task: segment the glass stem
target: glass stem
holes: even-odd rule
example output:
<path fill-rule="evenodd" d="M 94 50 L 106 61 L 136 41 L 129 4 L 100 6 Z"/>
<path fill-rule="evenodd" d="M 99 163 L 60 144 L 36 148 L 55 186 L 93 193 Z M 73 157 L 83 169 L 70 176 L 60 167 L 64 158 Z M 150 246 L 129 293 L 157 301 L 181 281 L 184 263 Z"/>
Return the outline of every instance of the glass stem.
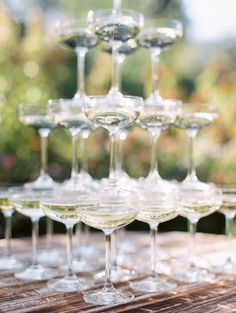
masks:
<path fill-rule="evenodd" d="M 160 131 L 152 134 L 151 135 L 152 142 L 151 143 L 151 156 L 150 173 L 152 175 L 154 174 L 161 178 L 159 174 L 158 167 L 158 157 L 156 144 L 158 139 L 160 135 Z"/>
<path fill-rule="evenodd" d="M 52 241 L 53 243 L 53 220 L 48 217 L 46 217 L 46 249 L 50 251 L 51 250 L 53 246 Z"/>
<path fill-rule="evenodd" d="M 110 134 L 110 165 L 109 174 L 109 178 L 111 181 L 115 181 L 116 180 L 115 176 L 116 178 L 115 172 L 116 174 L 116 144 L 117 140 L 116 139 L 116 135 L 114 134 Z"/>
<path fill-rule="evenodd" d="M 123 142 L 120 138 L 118 134 L 116 141 L 117 139 L 117 143 L 116 160 L 116 170 L 117 172 L 121 172 L 123 167 Z"/>
<path fill-rule="evenodd" d="M 117 267 L 117 248 L 118 250 L 117 244 L 118 238 L 117 238 L 118 236 L 116 231 L 114 231 L 111 236 L 112 244 L 111 242 L 112 246 L 112 266 L 115 270 Z"/>
<path fill-rule="evenodd" d="M 41 165 L 40 176 L 44 176 L 47 172 L 47 156 L 48 140 L 49 130 L 47 129 L 40 129 L 39 131 L 41 143 Z"/>
<path fill-rule="evenodd" d="M 105 234 L 106 244 L 106 281 L 104 287 L 107 291 L 107 289 L 112 289 L 113 287 L 111 280 L 111 270 L 112 266 L 111 257 L 111 234 L 109 233 L 107 234 Z"/>
<path fill-rule="evenodd" d="M 121 0 L 113 0 L 113 9 L 116 13 L 116 14 L 120 12 L 121 10 Z"/>
<path fill-rule="evenodd" d="M 6 242 L 5 251 L 5 255 L 8 259 L 10 257 L 12 253 L 11 250 L 11 246 L 12 228 L 12 212 L 6 212 L 8 213 L 4 213 L 5 219 L 5 238 Z"/>
<path fill-rule="evenodd" d="M 76 224 L 75 233 L 76 238 L 76 242 L 78 254 L 76 256 L 78 261 L 79 259 L 80 261 L 80 254 L 81 240 L 82 226 L 81 222 L 80 222 Z"/>
<path fill-rule="evenodd" d="M 38 223 L 38 219 L 34 220 L 32 220 L 32 265 L 33 267 L 37 267 L 38 265 L 37 250 L 38 238 L 39 232 Z"/>
<path fill-rule="evenodd" d="M 153 49 L 155 50 L 151 51 L 151 57 L 152 75 L 152 93 L 153 95 L 157 95 L 159 97 L 158 85 L 159 81 L 158 73 L 159 59 L 160 50 L 158 49 L 159 50 Z"/>
<path fill-rule="evenodd" d="M 71 179 L 74 180 L 77 178 L 78 172 L 78 163 L 77 146 L 78 134 L 76 133 L 77 134 L 72 133 L 72 164 Z"/>
<path fill-rule="evenodd" d="M 195 253 L 195 246 L 196 236 L 197 222 L 195 221 L 196 222 L 189 221 L 188 225 L 189 227 L 190 239 L 189 250 L 190 266 L 191 267 L 195 267 L 195 261 L 194 263 Z"/>
<path fill-rule="evenodd" d="M 75 97 L 78 96 L 83 96 L 85 93 L 85 57 L 87 52 L 87 48 L 78 48 L 76 49 L 77 59 L 77 91 Z"/>
<path fill-rule="evenodd" d="M 232 262 L 232 250 L 233 252 L 232 245 L 232 233 L 233 223 L 234 217 L 231 217 L 225 216 L 226 230 L 227 242 L 228 248 L 228 252 L 229 254 L 227 260 L 230 262 Z"/>
<path fill-rule="evenodd" d="M 195 166 L 194 159 L 194 139 L 196 138 L 197 132 L 196 130 L 187 131 L 188 137 L 188 152 L 189 162 L 188 173 L 187 177 L 192 181 L 196 181 L 197 179 Z"/>
<path fill-rule="evenodd" d="M 73 257 L 72 254 L 72 246 L 73 230 L 73 226 L 66 226 L 67 234 L 67 267 L 68 265 L 67 276 L 69 276 L 70 277 L 74 275 L 72 268 Z"/>
<path fill-rule="evenodd" d="M 109 93 L 111 95 L 115 95 L 119 93 L 120 71 L 119 52 L 119 48 L 121 44 L 116 42 L 112 42 L 112 84 Z"/>
<path fill-rule="evenodd" d="M 157 225 L 150 225 L 151 244 L 151 277 L 156 277 L 157 275 L 155 268 L 156 266 L 156 239 L 157 229 Z"/>
<path fill-rule="evenodd" d="M 81 172 L 87 173 L 88 169 L 87 155 L 86 152 L 86 139 L 81 136 L 80 137 L 80 148 L 81 164 Z"/>

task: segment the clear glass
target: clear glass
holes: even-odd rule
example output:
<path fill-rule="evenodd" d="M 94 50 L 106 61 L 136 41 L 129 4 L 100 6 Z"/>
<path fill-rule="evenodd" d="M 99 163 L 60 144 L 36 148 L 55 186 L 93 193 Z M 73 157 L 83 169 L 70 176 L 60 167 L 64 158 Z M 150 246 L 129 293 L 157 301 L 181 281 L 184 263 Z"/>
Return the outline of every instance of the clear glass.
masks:
<path fill-rule="evenodd" d="M 17 270 L 21 269 L 24 265 L 24 263 L 13 256 L 12 252 L 12 248 L 11 244 L 12 236 L 12 215 L 14 212 L 14 207 L 11 202 L 10 199 L 10 194 L 7 187 L 1 187 L 0 190 L 0 210 L 2 211 L 5 221 L 5 230 L 4 234 L 5 242 L 5 250 L 4 254 L 0 259 L 0 270 Z"/>
<path fill-rule="evenodd" d="M 138 36 L 138 41 L 140 45 L 148 49 L 150 53 L 151 58 L 152 70 L 152 92 L 150 96 L 146 99 L 145 103 L 149 105 L 154 105 L 158 103 L 162 103 L 170 100 L 166 100 L 161 97 L 159 93 L 158 86 L 159 79 L 158 75 L 159 57 L 162 51 L 170 47 L 175 44 L 178 39 L 182 37 L 182 25 L 178 20 L 166 18 L 157 18 L 155 19 L 146 19 L 145 24 L 143 29 Z"/>
<path fill-rule="evenodd" d="M 77 89 L 76 93 L 74 97 L 80 102 L 82 103 L 85 96 L 85 59 L 87 52 L 98 44 L 98 39 L 89 28 L 87 20 L 76 19 L 78 20 L 72 20 L 60 23 L 56 30 L 56 34 L 58 42 L 67 48 L 74 50 L 77 56 Z"/>
<path fill-rule="evenodd" d="M 120 75 L 119 75 L 121 63 L 123 63 L 124 57 L 119 52 L 123 43 L 124 43 L 135 37 L 139 32 L 144 23 L 144 18 L 141 13 L 129 10 L 121 10 L 121 3 L 118 1 L 113 3 L 114 6 L 113 9 L 107 9 L 95 11 L 89 11 L 88 16 L 88 20 L 98 38 L 103 41 L 108 42 L 112 56 L 112 84 L 110 89 L 108 93 L 109 96 L 114 97 L 112 96 L 118 97 L 122 95 L 119 89 Z"/>
<path fill-rule="evenodd" d="M 49 267 L 43 266 L 38 262 L 38 225 L 39 219 L 45 215 L 43 211 L 40 206 L 40 201 L 43 195 L 43 190 L 37 189 L 31 190 L 33 189 L 15 188 L 11 188 L 11 194 L 12 192 L 11 200 L 16 210 L 20 213 L 30 218 L 32 222 L 32 262 L 30 266 L 22 271 L 15 273 L 15 277 L 22 280 L 26 280 L 30 281 L 37 280 L 42 280 L 54 277 L 58 274 L 57 271 Z"/>
<path fill-rule="evenodd" d="M 52 189 L 56 184 L 51 177 L 47 174 L 47 155 L 48 137 L 51 129 L 55 126 L 49 118 L 47 112 L 47 106 L 38 104 L 19 104 L 19 118 L 22 123 L 31 127 L 35 129 L 39 134 L 41 141 L 41 163 L 40 176 L 33 182 L 27 183 L 25 187 L 32 188 L 39 188 L 37 189 L 45 188 Z"/>
<path fill-rule="evenodd" d="M 220 264 L 214 264 L 213 262 L 212 267 L 213 271 L 217 273 L 232 274 L 236 273 L 236 264 L 233 258 L 234 254 L 234 250 L 232 244 L 233 221 L 236 215 L 236 187 L 234 186 L 230 186 L 224 185 L 226 186 L 220 186 L 220 187 L 222 191 L 222 203 L 219 209 L 219 212 L 225 216 L 225 226 L 226 244 L 226 248 L 225 252 L 226 258 L 224 262 Z"/>
<path fill-rule="evenodd" d="M 54 192 L 50 194 L 52 195 L 47 194 L 45 198 L 41 199 L 41 206 L 47 216 L 54 220 L 64 224 L 66 228 L 67 232 L 67 246 L 66 250 L 67 260 L 67 272 L 65 276 L 61 278 L 50 280 L 48 283 L 48 287 L 53 290 L 64 292 L 80 291 L 88 288 L 92 286 L 92 280 L 82 277 L 78 278 L 75 274 L 73 268 L 73 253 L 72 249 L 73 229 L 74 225 L 80 221 L 80 218 L 77 211 L 80 205 L 89 206 L 89 204 L 83 201 L 84 196 L 81 193 L 79 198 L 76 193 L 70 192 L 65 192 L 62 197 Z"/>
<path fill-rule="evenodd" d="M 139 211 L 137 197 L 129 192 L 121 191 L 115 187 L 112 189 L 102 189 L 92 198 L 97 200 L 96 201 L 93 206 L 87 209 L 82 207 L 79 209 L 79 213 L 83 222 L 94 228 L 100 229 L 104 232 L 106 240 L 106 280 L 103 288 L 100 290 L 91 291 L 84 294 L 84 300 L 88 303 L 98 305 L 110 305 L 129 302 L 134 298 L 133 294 L 127 291 L 115 289 L 112 283 L 111 273 L 112 267 L 111 235 L 114 230 L 129 224 L 135 219 Z"/>
<path fill-rule="evenodd" d="M 215 277 L 214 273 L 207 270 L 207 269 L 198 267 L 195 261 L 195 236 L 198 222 L 200 218 L 207 216 L 218 210 L 222 202 L 222 195 L 221 190 L 217 188 L 212 184 L 208 184 L 208 188 L 201 188 L 201 185 L 197 184 L 195 185 L 186 185 L 182 183 L 180 190 L 180 197 L 181 201 L 180 206 L 180 215 L 187 218 L 189 221 L 190 242 L 189 243 L 189 258 L 190 262 L 188 268 L 183 272 L 177 273 L 173 275 L 175 279 L 189 283 L 193 283 L 202 282 L 212 281 Z"/>
<path fill-rule="evenodd" d="M 156 257 L 156 252 L 157 248 L 156 241 L 156 236 L 158 225 L 163 222 L 170 220 L 176 217 L 179 213 L 178 196 L 179 196 L 177 187 L 173 185 L 168 189 L 164 188 L 160 186 L 153 185 L 151 189 L 149 185 L 144 185 L 140 185 L 138 190 L 140 202 L 140 211 L 137 217 L 137 219 L 145 223 L 148 223 L 150 227 L 151 245 L 150 249 L 151 251 L 151 270 L 149 276 L 139 281 L 137 281 L 131 284 L 131 288 L 144 292 L 152 292 L 159 293 L 173 289 L 178 286 L 174 283 L 160 277 L 158 274 L 159 271 L 157 267 L 158 265 Z"/>
<path fill-rule="evenodd" d="M 185 103 L 182 107 L 182 111 L 176 120 L 175 125 L 180 128 L 185 129 L 188 137 L 188 170 L 187 175 L 183 183 L 183 184 L 191 186 L 191 185 L 196 186 L 196 184 L 199 184 L 199 188 L 204 188 L 204 183 L 200 182 L 196 174 L 194 159 L 194 142 L 196 137 L 198 133 L 202 128 L 207 126 L 215 120 L 218 116 L 217 109 L 214 104 L 189 103 Z M 205 184 L 206 189 L 208 184 Z"/>

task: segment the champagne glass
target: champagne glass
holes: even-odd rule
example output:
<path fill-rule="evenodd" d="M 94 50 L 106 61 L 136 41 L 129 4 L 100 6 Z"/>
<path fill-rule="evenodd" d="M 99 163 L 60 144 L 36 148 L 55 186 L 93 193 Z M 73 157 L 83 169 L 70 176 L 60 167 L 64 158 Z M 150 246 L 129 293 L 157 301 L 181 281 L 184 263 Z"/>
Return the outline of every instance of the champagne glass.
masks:
<path fill-rule="evenodd" d="M 85 185 L 78 175 L 78 166 L 77 143 L 78 137 L 80 132 L 84 131 L 85 128 L 89 128 L 91 123 L 87 119 L 84 114 L 82 108 L 82 103 L 76 98 L 72 99 L 50 99 L 48 102 L 48 113 L 49 117 L 55 124 L 64 126 L 70 131 L 72 138 L 72 163 L 71 178 L 65 183 L 65 187 L 70 189 L 71 188 L 81 189 L 84 190 L 86 186 Z"/>
<path fill-rule="evenodd" d="M 77 193 L 69 192 L 67 191 L 62 197 L 55 192 L 50 194 L 45 195 L 45 198 L 41 199 L 41 206 L 48 217 L 65 225 L 67 232 L 67 273 L 65 277 L 52 280 L 48 282 L 48 286 L 53 290 L 65 292 L 80 291 L 90 287 L 92 284 L 92 280 L 82 277 L 78 278 L 74 273 L 72 264 L 73 260 L 72 247 L 73 229 L 74 225 L 81 221 L 77 210 L 79 206 L 84 206 L 89 208 L 91 204 L 82 192 L 78 195 Z"/>
<path fill-rule="evenodd" d="M 135 219 L 139 211 L 138 198 L 135 194 L 114 188 L 104 188 L 91 198 L 96 199 L 93 206 L 89 208 L 83 207 L 79 207 L 78 211 L 81 217 L 82 221 L 90 226 L 103 231 L 105 235 L 106 243 L 106 281 L 103 288 L 100 290 L 94 290 L 84 294 L 84 300 L 88 303 L 98 305 L 110 305 L 129 302 L 134 298 L 133 294 L 127 291 L 119 290 L 115 289 L 111 281 L 111 235 L 113 231 L 129 224 Z"/>
<path fill-rule="evenodd" d="M 144 185 L 142 184 L 138 190 L 140 199 L 140 211 L 136 219 L 148 224 L 150 226 L 151 244 L 151 272 L 148 277 L 142 280 L 132 283 L 131 286 L 134 289 L 144 292 L 153 292 L 158 293 L 170 290 L 175 288 L 178 286 L 174 283 L 169 282 L 166 280 L 161 278 L 157 273 L 158 272 L 156 260 L 156 236 L 158 225 L 163 222 L 170 220 L 174 218 L 179 214 L 178 194 L 178 190 L 173 184 L 171 188 L 164 188 L 160 186 L 153 185 L 152 189 L 148 184 Z"/>
<path fill-rule="evenodd" d="M 205 183 L 200 182 L 197 176 L 194 161 L 194 141 L 200 129 L 207 126 L 215 120 L 218 116 L 217 110 L 215 105 L 211 104 L 207 105 L 198 103 L 200 104 L 185 104 L 183 107 L 183 111 L 181 112 L 176 120 L 175 125 L 180 128 L 185 129 L 188 137 L 188 155 L 189 161 L 188 172 L 183 184 L 188 185 L 193 185 L 193 188 L 197 183 L 201 189 L 203 187 L 208 188 L 208 184 L 203 184 Z"/>
<path fill-rule="evenodd" d="M 10 199 L 10 193 L 7 187 L 1 187 L 0 190 L 0 210 L 2 211 L 5 221 L 5 251 L 4 255 L 0 258 L 0 270 L 18 270 L 22 268 L 24 264 L 20 260 L 16 259 L 12 253 L 11 241 L 12 237 L 12 216 L 14 212 L 15 211 Z"/>
<path fill-rule="evenodd" d="M 74 97 L 82 103 L 85 96 L 85 58 L 88 51 L 97 45 L 99 41 L 97 36 L 95 36 L 88 26 L 88 22 L 86 20 L 82 20 L 78 19 L 79 20 L 73 20 L 60 23 L 56 30 L 59 43 L 68 48 L 74 50 L 77 56 L 77 89 L 76 93 Z"/>
<path fill-rule="evenodd" d="M 234 186 L 221 186 L 222 194 L 222 203 L 218 211 L 219 212 L 224 215 L 225 219 L 225 229 L 227 240 L 227 257 L 224 263 L 222 264 L 213 266 L 213 271 L 219 273 L 232 274 L 236 272 L 236 265 L 233 260 L 232 234 L 233 222 L 234 219 L 236 214 L 236 187 Z"/>
<path fill-rule="evenodd" d="M 150 52 L 152 68 L 152 92 L 150 96 L 146 99 L 145 103 L 151 105 L 156 105 L 159 103 L 168 102 L 171 100 L 166 100 L 161 97 L 159 93 L 158 86 L 159 79 L 158 78 L 158 73 L 159 57 L 162 51 L 170 47 L 175 44 L 178 39 L 182 37 L 182 27 L 181 23 L 177 20 L 166 18 L 158 18 L 154 19 L 146 19 L 145 24 L 143 30 L 139 33 L 138 40 L 140 46 L 147 48 Z"/>
<path fill-rule="evenodd" d="M 40 206 L 40 201 L 43 196 L 43 192 L 48 189 L 31 189 L 19 188 L 15 187 L 10 189 L 12 194 L 11 200 L 16 210 L 23 215 L 29 217 L 32 222 L 32 261 L 31 266 L 20 272 L 15 273 L 15 277 L 22 280 L 29 280 L 27 281 L 36 280 L 42 280 L 47 279 L 53 277 L 57 275 L 57 271 L 49 267 L 42 266 L 38 262 L 37 244 L 38 242 L 38 227 L 39 219 L 45 215 L 45 214 Z"/>
<path fill-rule="evenodd" d="M 213 272 L 209 272 L 207 269 L 198 267 L 195 262 L 195 236 L 196 232 L 197 224 L 200 218 L 207 216 L 218 210 L 222 202 L 222 195 L 221 190 L 217 188 L 212 184 L 208 184 L 208 188 L 203 187 L 199 184 L 191 185 L 187 185 L 182 183 L 180 190 L 180 215 L 187 218 L 190 223 L 190 236 L 189 255 L 190 263 L 187 269 L 183 272 L 177 273 L 173 276 L 178 280 L 190 283 L 204 282 L 213 280 L 215 276 Z"/>
<path fill-rule="evenodd" d="M 143 15 L 138 12 L 133 11 L 129 10 L 121 10 L 118 2 L 113 9 L 108 9 L 93 11 L 89 11 L 88 16 L 88 21 L 93 28 L 95 33 L 100 40 L 107 42 L 111 45 L 112 55 L 112 85 L 108 94 L 110 96 L 114 96 L 118 97 L 122 95 L 119 90 L 119 48 L 121 48 L 122 44 L 135 37 L 139 32 L 144 23 L 144 19 Z"/>
<path fill-rule="evenodd" d="M 41 165 L 40 176 L 33 182 L 27 183 L 25 187 L 34 188 L 46 188 L 51 189 L 55 187 L 55 183 L 52 179 L 47 172 L 47 153 L 48 137 L 51 130 L 53 129 L 54 125 L 49 119 L 47 112 L 47 106 L 38 104 L 19 104 L 19 118 L 22 123 L 31 127 L 38 131 L 41 141 Z"/>
<path fill-rule="evenodd" d="M 150 170 L 148 176 L 145 180 L 149 181 L 151 184 L 155 183 L 162 184 L 165 182 L 161 177 L 158 170 L 158 161 L 156 144 L 161 132 L 171 126 L 175 122 L 176 118 L 181 111 L 181 101 L 173 100 L 165 100 L 164 102 L 154 103 L 150 104 L 149 102 L 145 102 L 142 114 L 140 116 L 138 121 L 138 125 L 147 130 L 151 137 L 151 145 L 152 149 L 151 162 Z"/>

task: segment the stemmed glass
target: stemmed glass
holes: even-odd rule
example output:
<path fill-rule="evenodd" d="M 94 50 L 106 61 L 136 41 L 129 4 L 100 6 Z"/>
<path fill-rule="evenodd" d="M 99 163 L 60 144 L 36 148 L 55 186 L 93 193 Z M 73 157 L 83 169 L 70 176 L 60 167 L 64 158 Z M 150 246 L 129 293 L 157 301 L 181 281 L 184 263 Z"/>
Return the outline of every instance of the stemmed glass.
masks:
<path fill-rule="evenodd" d="M 137 281 L 131 284 L 131 287 L 137 290 L 144 292 L 158 292 L 158 293 L 173 289 L 177 287 L 176 283 L 171 283 L 163 279 L 157 274 L 158 270 L 156 260 L 156 238 L 157 228 L 160 223 L 170 220 L 176 217 L 179 213 L 179 198 L 178 189 L 173 186 L 167 189 L 157 185 L 153 185 L 151 189 L 149 184 L 145 185 L 142 184 L 138 190 L 139 195 L 140 199 L 140 211 L 136 219 L 148 224 L 150 226 L 151 244 L 151 272 L 149 276 L 141 281 Z"/>
<path fill-rule="evenodd" d="M 113 231 L 129 224 L 135 219 L 139 211 L 138 197 L 133 193 L 117 189 L 106 188 L 99 191 L 96 196 L 93 196 L 94 205 L 92 207 L 88 208 L 82 206 L 78 208 L 78 213 L 80 214 L 82 221 L 90 226 L 103 231 L 105 235 L 106 243 L 106 281 L 104 287 L 100 290 L 91 291 L 84 294 L 84 300 L 89 303 L 97 305 L 111 305 L 121 303 L 125 303 L 130 301 L 135 297 L 132 293 L 115 289 L 111 281 L 111 235 Z"/>
<path fill-rule="evenodd" d="M 19 104 L 19 118 L 22 123 L 31 127 L 37 130 L 40 136 L 41 142 L 41 165 L 40 176 L 33 182 L 27 183 L 25 187 L 34 188 L 46 188 L 51 189 L 55 187 L 55 183 L 52 179 L 47 172 L 47 153 L 48 137 L 50 132 L 54 125 L 49 119 L 47 112 L 47 106 L 38 104 Z"/>
<path fill-rule="evenodd" d="M 232 233 L 233 221 L 236 215 L 236 187 L 234 186 L 223 186 L 221 187 L 222 193 L 222 203 L 218 211 L 218 212 L 222 213 L 225 217 L 225 231 L 227 239 L 227 258 L 223 264 L 213 266 L 214 273 L 215 272 L 220 273 L 231 274 L 236 272 L 236 265 L 233 260 L 232 258 L 233 254 L 232 243 Z"/>
<path fill-rule="evenodd" d="M 183 182 L 183 184 L 192 186 L 198 185 L 203 188 L 205 186 L 207 189 L 208 185 L 200 182 L 197 176 L 194 161 L 194 141 L 200 129 L 207 126 L 217 118 L 218 114 L 215 105 L 211 104 L 207 105 L 198 103 L 200 104 L 184 104 L 183 109 L 176 120 L 175 125 L 180 128 L 185 129 L 187 134 L 189 143 L 188 144 L 188 153 L 189 163 L 187 176 Z"/>
<path fill-rule="evenodd" d="M 145 24 L 143 29 L 140 33 L 138 37 L 138 41 L 140 45 L 146 48 L 150 51 L 152 68 L 152 92 L 150 96 L 146 99 L 145 103 L 149 105 L 157 105 L 158 103 L 169 102 L 170 100 L 166 100 L 161 97 L 159 93 L 158 86 L 159 79 L 158 78 L 158 73 L 159 57 L 162 51 L 170 47 L 175 44 L 178 39 L 182 37 L 182 25 L 178 20 L 166 18 L 158 18 L 154 19 L 146 19 Z"/>
<path fill-rule="evenodd" d="M 92 32 L 88 26 L 88 21 L 79 19 L 60 23 L 56 30 L 58 42 L 66 47 L 74 50 L 77 56 L 77 89 L 76 93 L 74 97 L 78 100 L 83 102 L 83 98 L 85 97 L 85 58 L 88 50 L 94 47 L 98 44 L 98 37 Z"/>
<path fill-rule="evenodd" d="M 18 270 L 22 268 L 24 264 L 19 260 L 15 258 L 12 254 L 11 242 L 12 232 L 12 215 L 15 211 L 13 206 L 10 200 L 10 192 L 9 192 L 7 187 L 1 187 L 0 190 L 0 209 L 2 212 L 4 216 L 5 220 L 5 241 L 6 243 L 4 256 L 0 258 L 0 270 Z"/>
<path fill-rule="evenodd" d="M 85 195 L 81 192 L 79 197 L 77 193 L 69 192 L 67 191 L 63 196 L 59 196 L 56 192 L 50 193 L 45 194 L 45 197 L 41 199 L 41 206 L 47 216 L 54 220 L 64 224 L 66 228 L 67 232 L 67 274 L 62 278 L 55 279 L 48 282 L 48 286 L 52 289 L 58 291 L 68 292 L 75 291 L 80 291 L 90 287 L 92 285 L 92 281 L 89 279 L 80 277 L 79 279 L 74 273 L 72 264 L 73 262 L 72 246 L 73 230 L 74 225 L 81 221 L 77 211 L 80 206 L 88 207 L 88 208 L 92 205 L 88 201 L 88 197 L 85 198 Z"/>
<path fill-rule="evenodd" d="M 197 224 L 200 218 L 207 216 L 219 209 L 222 201 L 222 195 L 221 190 L 217 188 L 212 184 L 208 184 L 208 188 L 201 188 L 200 184 L 190 185 L 183 184 L 180 188 L 180 215 L 187 218 L 190 223 L 190 236 L 189 255 L 190 263 L 188 267 L 185 271 L 178 273 L 174 274 L 174 277 L 178 280 L 190 283 L 202 282 L 207 281 L 211 281 L 215 276 L 213 272 L 210 272 L 206 269 L 198 267 L 195 262 L 195 236 L 196 232 Z"/>
<path fill-rule="evenodd" d="M 115 3 L 115 7 L 112 9 L 108 9 L 93 11 L 89 11 L 88 16 L 88 21 L 94 29 L 95 33 L 100 40 L 108 42 L 111 47 L 112 53 L 112 85 L 109 91 L 108 95 L 117 97 L 122 96 L 119 90 L 119 72 L 120 62 L 119 49 L 121 48 L 122 44 L 126 42 L 130 39 L 136 37 L 144 23 L 144 18 L 141 13 L 129 10 L 120 10 L 120 3 Z"/>
<path fill-rule="evenodd" d="M 32 222 L 32 261 L 31 266 L 22 271 L 15 274 L 16 278 L 24 280 L 42 280 L 47 279 L 53 277 L 57 275 L 57 271 L 51 268 L 42 266 L 38 262 L 37 244 L 38 242 L 38 227 L 39 219 L 45 215 L 45 214 L 40 206 L 40 201 L 43 197 L 43 193 L 48 189 L 27 189 L 19 187 L 10 188 L 11 195 L 11 199 L 12 203 L 17 211 L 25 216 L 29 217 Z"/>

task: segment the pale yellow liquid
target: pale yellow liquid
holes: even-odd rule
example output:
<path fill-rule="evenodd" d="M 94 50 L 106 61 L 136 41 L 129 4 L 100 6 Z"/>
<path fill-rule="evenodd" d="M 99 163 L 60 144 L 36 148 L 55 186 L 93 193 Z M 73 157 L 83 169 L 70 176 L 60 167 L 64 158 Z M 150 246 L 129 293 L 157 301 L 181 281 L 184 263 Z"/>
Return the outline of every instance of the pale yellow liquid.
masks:
<path fill-rule="evenodd" d="M 177 210 L 172 208 L 164 208 L 152 207 L 150 208 L 141 208 L 141 209 L 137 217 L 137 219 L 143 222 L 150 224 L 158 224 L 175 218 L 178 214 Z"/>
<path fill-rule="evenodd" d="M 43 217 L 45 214 L 43 210 L 40 206 L 40 204 L 39 200 L 28 200 L 14 199 L 13 202 L 13 204 L 16 210 L 20 213 L 28 217 L 37 219 Z"/>
<path fill-rule="evenodd" d="M 43 208 L 46 215 L 52 219 L 59 222 L 66 224 L 72 224 L 72 225 L 79 222 L 80 218 L 78 212 L 79 205 L 77 204 L 67 204 L 59 203 L 61 204 L 47 203 L 42 203 L 42 208 Z"/>
<path fill-rule="evenodd" d="M 217 207 L 215 204 L 209 203 L 189 203 L 191 204 L 186 204 L 182 206 L 180 211 L 180 215 L 187 218 L 195 217 L 197 218 L 201 218 L 209 215 L 215 211 L 216 211 Z"/>

